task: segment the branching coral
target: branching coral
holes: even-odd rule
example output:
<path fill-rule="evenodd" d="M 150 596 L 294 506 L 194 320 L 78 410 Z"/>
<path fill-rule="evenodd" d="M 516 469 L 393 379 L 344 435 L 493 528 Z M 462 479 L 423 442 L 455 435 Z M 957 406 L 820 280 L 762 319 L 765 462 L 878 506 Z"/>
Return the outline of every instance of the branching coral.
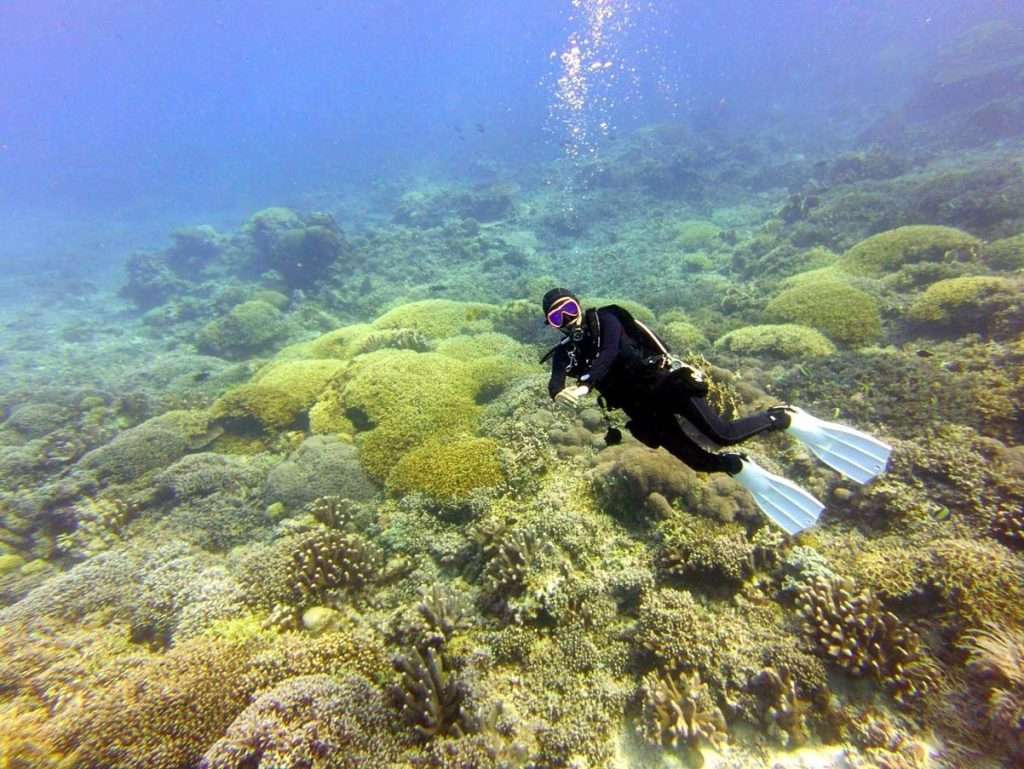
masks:
<path fill-rule="evenodd" d="M 378 568 L 379 554 L 368 541 L 356 534 L 346 534 L 321 528 L 317 528 L 296 538 L 291 544 L 291 574 L 296 593 L 305 602 L 312 601 L 326 592 L 342 588 L 358 588 L 374 578 Z"/>
<path fill-rule="evenodd" d="M 921 650 L 918 636 L 893 614 L 885 610 L 876 596 L 868 590 L 857 591 L 852 581 L 841 578 L 819 579 L 802 589 L 798 595 L 797 606 L 803 618 L 804 634 L 815 643 L 816 652 L 854 676 L 867 676 L 881 682 L 900 705 L 911 706 L 927 696 L 937 686 L 933 665 Z"/>
<path fill-rule="evenodd" d="M 470 626 L 469 605 L 457 594 L 446 591 L 435 584 L 430 590 L 425 592 L 415 609 L 425 624 L 424 632 L 421 641 L 424 646 L 435 648 L 441 648 L 452 638 L 457 631 Z"/>
<path fill-rule="evenodd" d="M 413 728 L 420 737 L 427 740 L 446 735 L 460 736 L 476 730 L 475 718 L 462 708 L 467 694 L 466 686 L 450 674 L 446 660 L 442 652 L 427 648 L 422 651 L 414 649 L 407 655 L 397 655 L 393 661 L 394 669 L 401 674 L 401 681 L 390 689 L 394 704 L 400 709 L 403 720 Z"/>
<path fill-rule="evenodd" d="M 809 739 L 807 716 L 810 704 L 798 696 L 796 685 L 788 668 L 782 665 L 778 670 L 768 666 L 749 682 L 748 687 L 756 692 L 762 705 L 762 721 L 768 729 L 770 735 L 786 747 L 798 747 Z"/>
<path fill-rule="evenodd" d="M 380 568 L 381 556 L 379 549 L 361 535 L 318 526 L 312 529 L 283 537 L 270 547 L 254 551 L 243 564 L 240 582 L 247 591 L 251 604 L 267 609 L 283 605 L 289 606 L 292 613 L 306 607 L 337 599 L 341 593 L 354 591 L 376 578 Z"/>
<path fill-rule="evenodd" d="M 727 729 L 724 717 L 710 696 L 707 685 L 702 682 L 698 672 L 652 672 L 645 676 L 641 685 L 642 715 L 639 727 L 640 734 L 652 744 L 676 747 L 687 746 L 697 751 L 706 742 L 718 748 L 727 738 Z"/>
<path fill-rule="evenodd" d="M 992 529 L 994 534 L 1005 543 L 1019 550 L 1024 547 L 1024 503 L 1013 507 L 1008 505 L 996 511 L 993 517 Z"/>
<path fill-rule="evenodd" d="M 847 750 L 845 757 L 852 769 L 925 769 L 932 765 L 929 759 L 927 750 L 923 743 L 915 739 L 883 717 L 868 715 L 865 719 L 852 721 L 853 731 L 852 740 L 861 751 L 859 755 Z"/>
<path fill-rule="evenodd" d="M 306 512 L 310 513 L 316 520 L 331 529 L 344 530 L 349 529 L 356 516 L 355 503 L 350 499 L 333 495 L 319 497 L 306 506 Z"/>

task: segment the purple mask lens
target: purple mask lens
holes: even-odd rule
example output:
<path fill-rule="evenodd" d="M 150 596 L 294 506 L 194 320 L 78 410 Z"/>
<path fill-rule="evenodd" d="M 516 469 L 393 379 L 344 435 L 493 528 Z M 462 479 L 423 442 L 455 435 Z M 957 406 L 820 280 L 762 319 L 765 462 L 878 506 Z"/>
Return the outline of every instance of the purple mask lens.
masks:
<path fill-rule="evenodd" d="M 556 308 L 549 312 L 547 317 L 549 324 L 555 327 L 561 327 L 565 322 L 567 318 L 574 318 L 579 316 L 580 310 L 578 303 L 573 300 L 568 300 Z"/>

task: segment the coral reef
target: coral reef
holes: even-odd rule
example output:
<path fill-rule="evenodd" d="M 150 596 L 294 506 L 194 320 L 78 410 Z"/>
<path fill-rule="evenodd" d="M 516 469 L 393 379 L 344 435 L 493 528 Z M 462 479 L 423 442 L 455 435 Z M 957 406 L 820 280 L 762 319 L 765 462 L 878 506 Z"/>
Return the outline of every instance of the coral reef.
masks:
<path fill-rule="evenodd" d="M 1004 278 L 992 276 L 965 276 L 938 281 L 931 285 L 915 300 L 908 310 L 907 315 L 912 321 L 926 325 L 930 329 L 941 327 L 955 327 L 959 333 L 972 330 L 986 330 L 999 321 L 995 316 L 1014 305 L 1019 294 L 1013 283 Z"/>
<path fill-rule="evenodd" d="M 767 727 L 769 735 L 785 747 L 799 747 L 809 739 L 808 714 L 811 704 L 800 698 L 793 678 L 788 668 L 782 667 L 779 671 L 771 667 L 767 667 L 750 680 L 748 687 L 756 692 L 762 703 L 763 710 L 762 721 Z"/>
<path fill-rule="evenodd" d="M 276 541 L 268 551 L 257 551 L 247 560 L 241 581 L 258 603 L 269 608 L 279 604 L 299 608 L 323 603 L 359 589 L 379 574 L 381 557 L 379 549 L 359 534 L 342 532 L 321 526 L 309 530 L 286 536 Z"/>
<path fill-rule="evenodd" d="M 122 482 L 134 480 L 150 471 L 170 465 L 190 451 L 196 451 L 208 445 L 216 436 L 216 431 L 211 429 L 206 414 L 196 411 L 182 411 L 169 412 L 121 432 L 110 442 L 85 454 L 78 462 L 76 467 L 94 474 L 101 479 Z"/>
<path fill-rule="evenodd" d="M 355 258 L 352 248 L 342 232 L 329 214 L 315 213 L 303 216 L 287 208 L 268 208 L 253 214 L 242 230 L 251 245 L 248 256 L 250 270 L 258 274 L 270 270 L 277 272 L 288 287 L 309 289 L 324 279 L 331 267 L 352 262 Z"/>

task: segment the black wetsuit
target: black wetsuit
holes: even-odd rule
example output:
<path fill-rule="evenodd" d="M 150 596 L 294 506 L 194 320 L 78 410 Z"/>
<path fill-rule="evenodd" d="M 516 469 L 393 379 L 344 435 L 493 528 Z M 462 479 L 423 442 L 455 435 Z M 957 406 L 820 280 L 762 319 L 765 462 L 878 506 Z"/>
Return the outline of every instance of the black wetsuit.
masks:
<path fill-rule="evenodd" d="M 762 432 L 787 427 L 789 419 L 777 412 L 769 411 L 730 421 L 723 418 L 704 398 L 705 389 L 695 385 L 685 369 L 674 372 L 644 356 L 644 350 L 626 331 L 615 312 L 603 308 L 589 311 L 574 337 L 566 337 L 553 353 L 549 392 L 552 397 L 564 388 L 568 375 L 597 390 L 610 408 L 621 408 L 629 417 L 626 427 L 640 441 L 653 448 L 662 447 L 698 472 L 723 472 L 734 474 L 742 468 L 740 458 L 737 454 L 715 453 L 704 448 L 686 433 L 676 417 L 680 415 L 713 442 L 721 446 L 734 445 Z M 589 314 L 597 312 L 597 324 Z"/>

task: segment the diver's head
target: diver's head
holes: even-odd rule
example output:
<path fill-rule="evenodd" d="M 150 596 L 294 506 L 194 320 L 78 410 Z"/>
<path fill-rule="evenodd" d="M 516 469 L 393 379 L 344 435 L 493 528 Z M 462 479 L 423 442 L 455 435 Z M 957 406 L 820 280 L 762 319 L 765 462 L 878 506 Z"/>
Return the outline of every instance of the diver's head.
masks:
<path fill-rule="evenodd" d="M 547 325 L 560 330 L 567 334 L 573 329 L 581 326 L 583 312 L 578 299 L 565 288 L 554 288 L 546 292 L 542 300 L 542 305 Z"/>

